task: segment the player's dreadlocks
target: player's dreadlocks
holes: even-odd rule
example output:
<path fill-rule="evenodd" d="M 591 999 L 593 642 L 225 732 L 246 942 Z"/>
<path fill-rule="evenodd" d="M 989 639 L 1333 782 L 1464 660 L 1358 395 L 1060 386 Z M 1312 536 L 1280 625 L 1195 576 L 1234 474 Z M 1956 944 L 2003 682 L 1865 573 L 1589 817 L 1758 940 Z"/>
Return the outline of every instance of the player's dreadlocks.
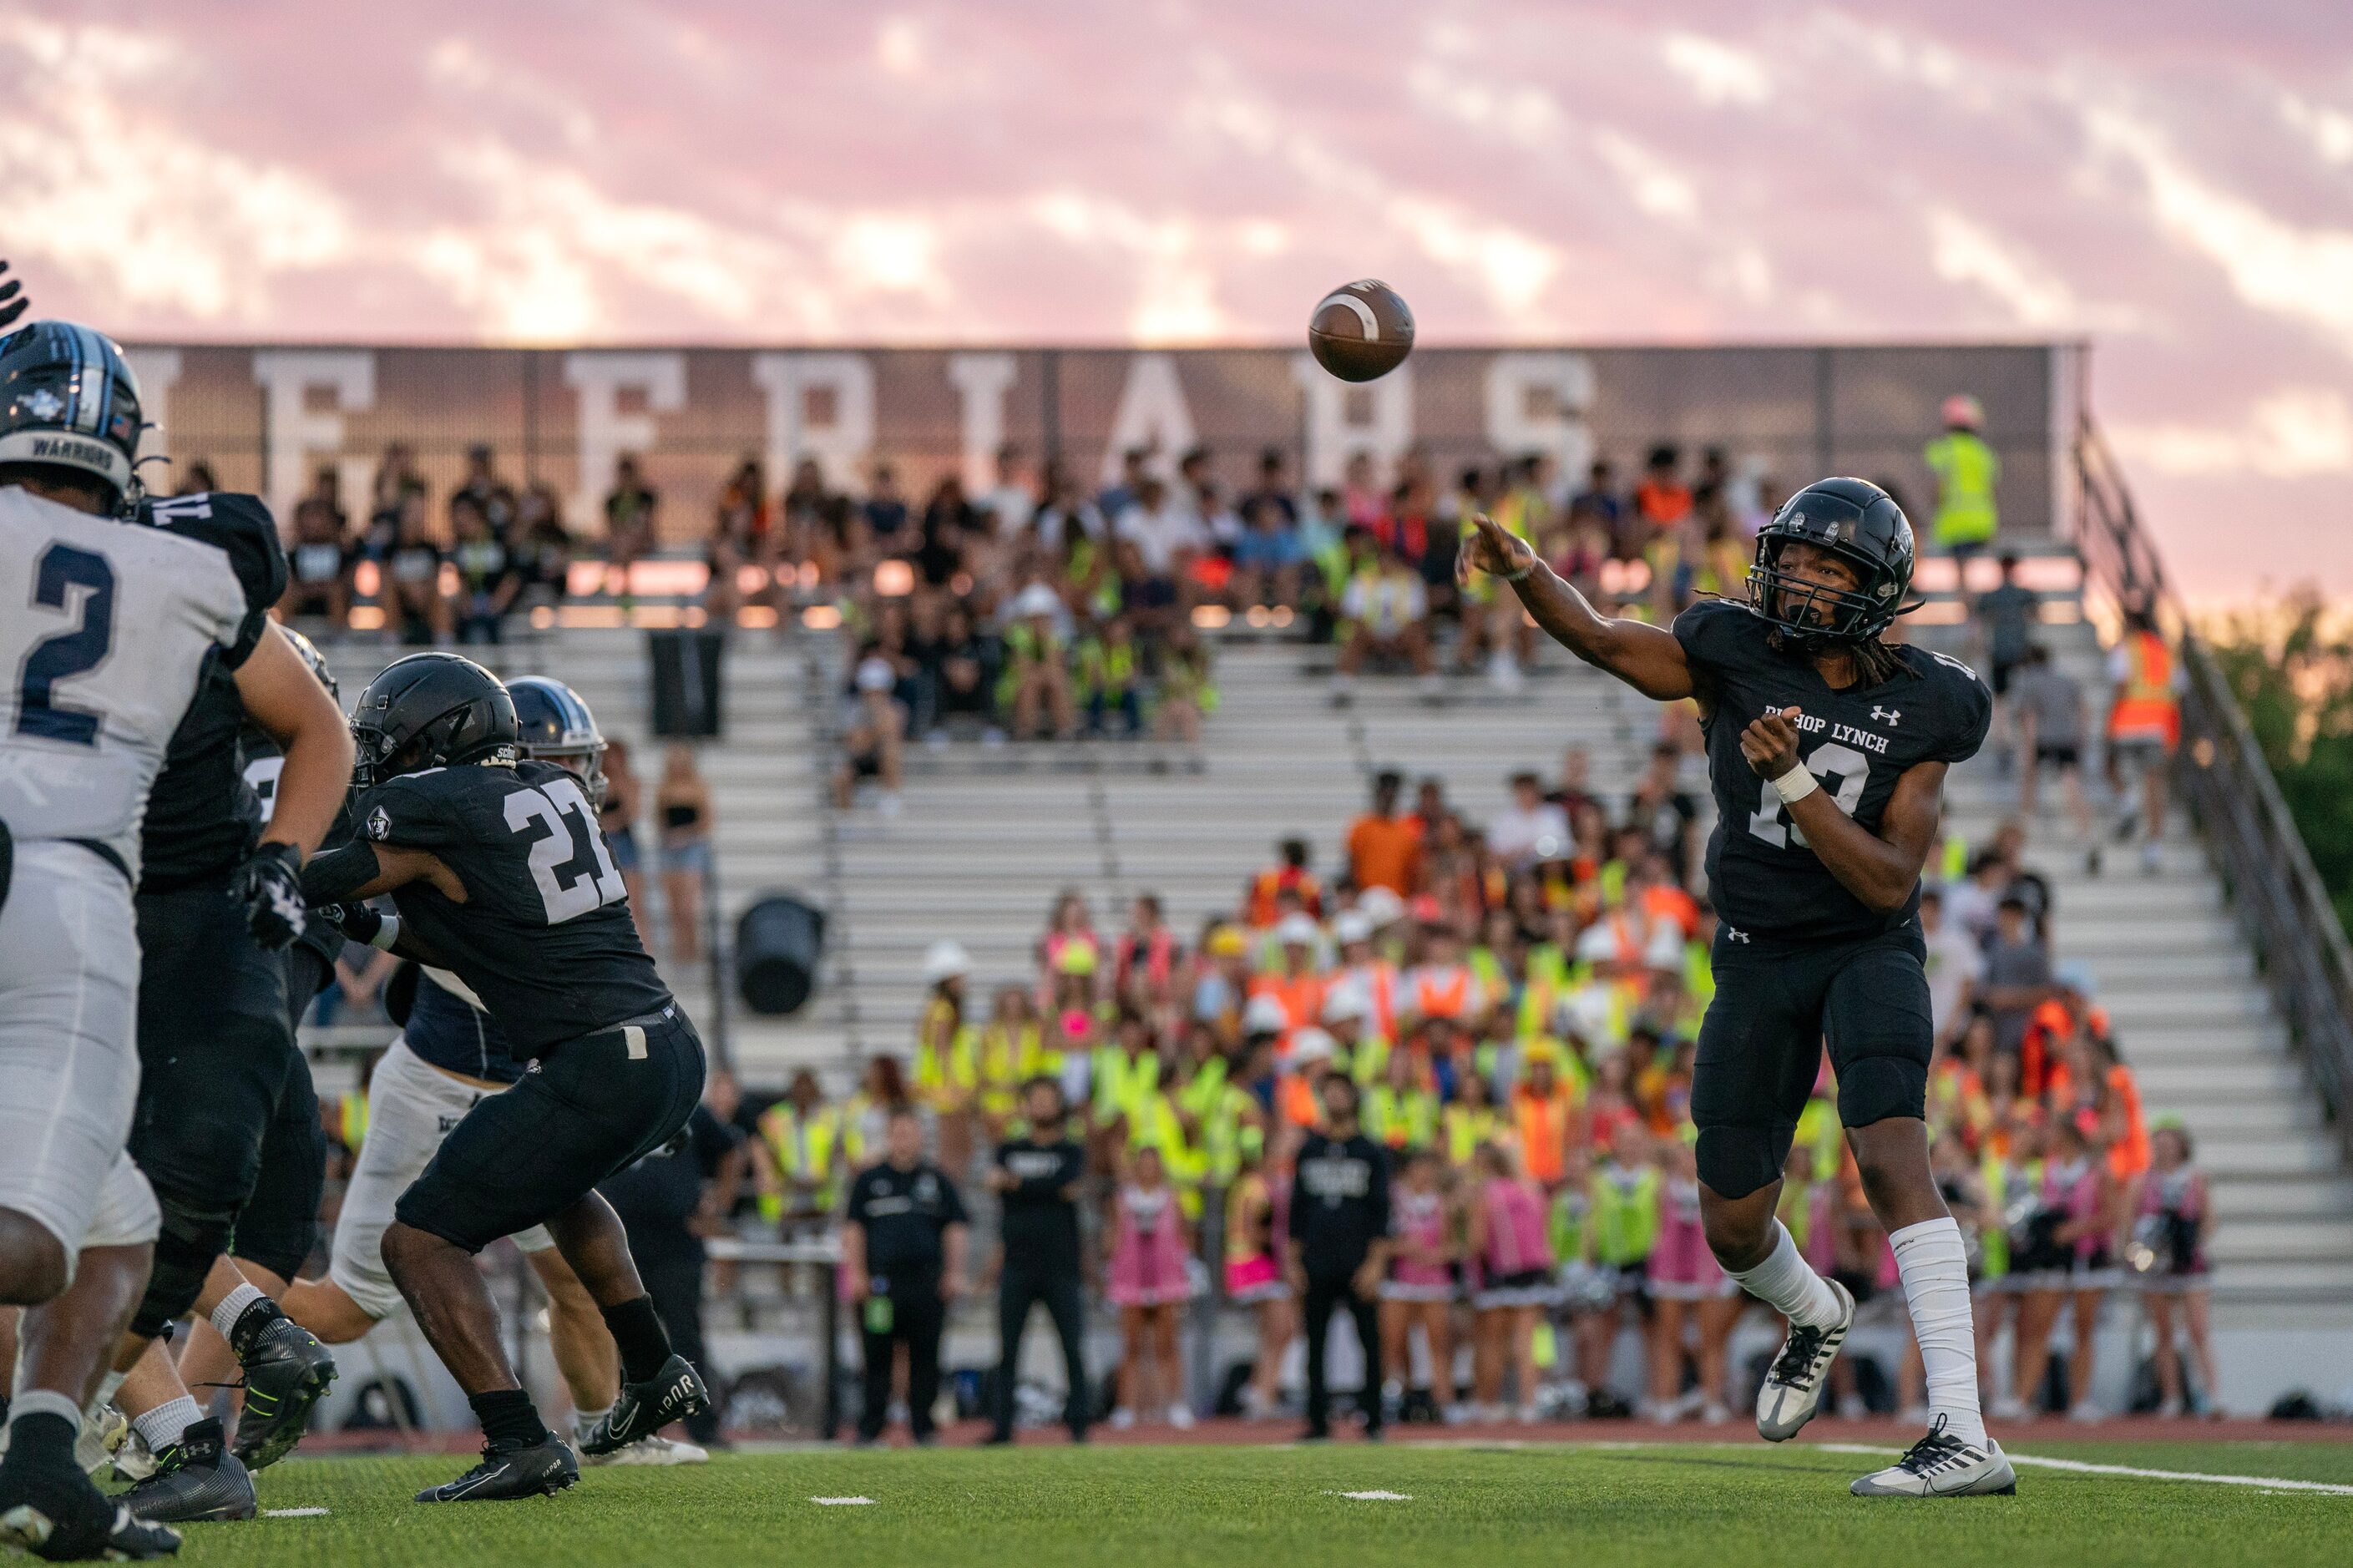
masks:
<path fill-rule="evenodd" d="M 1852 649 L 1856 676 L 1855 689 L 1863 689 L 1877 686 L 1906 671 L 1904 653 L 1875 635 L 1846 644 Z M 1786 633 L 1777 629 L 1768 634 L 1767 644 L 1778 651 L 1792 651 Z"/>

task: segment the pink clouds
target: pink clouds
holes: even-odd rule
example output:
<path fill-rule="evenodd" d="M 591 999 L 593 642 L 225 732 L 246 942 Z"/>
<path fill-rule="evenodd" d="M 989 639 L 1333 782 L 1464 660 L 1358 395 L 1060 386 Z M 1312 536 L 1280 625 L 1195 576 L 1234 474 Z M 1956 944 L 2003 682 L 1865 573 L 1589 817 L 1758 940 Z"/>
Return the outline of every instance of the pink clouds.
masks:
<path fill-rule="evenodd" d="M 2094 337 L 2097 400 L 2186 575 L 2239 591 L 2262 569 L 2353 590 L 2344 489 L 2353 474 L 2353 18 L 2318 6 L 2264 16 L 2195 4 L 1805 6 L 1510 4 L 1198 5 L 538 5 L 326 7 L 203 1 L 82 8 L 0 0 L 0 240 L 49 310 L 87 316 L 126 336 L 418 341 L 1289 341 L 1305 305 L 1338 278 L 1377 273 L 1407 290 L 1428 342 Z M 2250 513 L 2271 533 L 2258 566 L 2242 547 Z"/>

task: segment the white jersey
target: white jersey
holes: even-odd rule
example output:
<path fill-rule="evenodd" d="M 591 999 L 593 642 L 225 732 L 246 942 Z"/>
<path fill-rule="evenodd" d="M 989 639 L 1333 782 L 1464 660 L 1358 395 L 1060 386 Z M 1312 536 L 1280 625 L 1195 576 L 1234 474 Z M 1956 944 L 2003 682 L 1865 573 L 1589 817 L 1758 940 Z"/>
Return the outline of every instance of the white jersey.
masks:
<path fill-rule="evenodd" d="M 105 845 L 137 877 L 141 826 L 148 796 L 211 649 L 234 646 L 248 610 L 246 593 L 225 551 L 171 532 L 85 513 L 12 486 L 0 489 L 0 818 L 20 840 L 81 838 Z"/>

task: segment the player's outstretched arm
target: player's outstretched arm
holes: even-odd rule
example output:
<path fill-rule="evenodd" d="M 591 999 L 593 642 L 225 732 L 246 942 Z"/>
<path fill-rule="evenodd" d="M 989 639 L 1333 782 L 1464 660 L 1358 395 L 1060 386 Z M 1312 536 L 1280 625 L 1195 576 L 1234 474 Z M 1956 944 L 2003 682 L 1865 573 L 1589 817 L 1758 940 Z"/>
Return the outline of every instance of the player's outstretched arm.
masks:
<path fill-rule="evenodd" d="M 1527 544 L 1483 513 L 1474 514 L 1458 552 L 1457 580 L 1466 582 L 1473 572 L 1483 572 L 1509 583 L 1539 626 L 1579 658 L 1615 676 L 1654 700 L 1675 700 L 1694 695 L 1694 681 L 1682 645 L 1672 631 L 1639 621 L 1602 616 L 1576 588 L 1557 576 Z"/>
<path fill-rule="evenodd" d="M 464 883 L 428 850 L 357 839 L 336 849 L 312 857 L 301 870 L 301 888 L 305 903 L 312 907 L 351 904 L 418 882 L 429 883 L 457 903 L 469 901 Z"/>
<path fill-rule="evenodd" d="M 1740 747 L 1752 770 L 1781 794 L 1788 815 L 1831 876 L 1875 914 L 1893 914 L 1904 909 L 1920 878 L 1940 818 L 1942 784 L 1948 764 L 1936 760 L 1917 763 L 1901 774 L 1883 816 L 1881 832 L 1876 835 L 1854 821 L 1799 763 L 1796 719 L 1801 710 L 1794 707 L 1767 713 L 1744 730 Z"/>
<path fill-rule="evenodd" d="M 273 622 L 235 673 L 239 700 L 249 718 L 279 742 L 285 757 L 262 842 L 290 844 L 304 858 L 315 849 L 334 821 L 351 783 L 355 751 L 344 714 Z"/>

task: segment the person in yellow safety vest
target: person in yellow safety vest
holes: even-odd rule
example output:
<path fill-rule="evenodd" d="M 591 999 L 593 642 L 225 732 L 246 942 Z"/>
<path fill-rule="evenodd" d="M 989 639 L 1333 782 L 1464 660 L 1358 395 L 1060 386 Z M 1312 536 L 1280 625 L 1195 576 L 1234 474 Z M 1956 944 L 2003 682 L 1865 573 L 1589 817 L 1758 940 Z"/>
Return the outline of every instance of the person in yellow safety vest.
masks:
<path fill-rule="evenodd" d="M 2111 782 L 2124 798 L 2137 784 L 2140 792 L 2143 868 L 2153 873 L 2159 866 L 2166 810 L 2168 767 L 2180 738 L 2180 694 L 2185 685 L 2179 661 L 2168 647 L 2147 609 L 2136 605 L 2126 610 L 2124 634 L 2110 653 L 2107 672 L 2114 692 L 2105 728 Z M 2119 826 L 2124 837 L 2132 825 L 2128 815 Z"/>
<path fill-rule="evenodd" d="M 1163 1066 L 1149 1023 L 1133 1009 L 1120 1010 L 1110 1040 L 1097 1047 L 1092 1056 L 1091 1117 L 1098 1130 L 1124 1121 L 1130 1135 L 1143 1120 L 1148 1101 L 1160 1091 Z"/>
<path fill-rule="evenodd" d="M 1491 1079 L 1474 1069 L 1458 1074 L 1455 1082 L 1455 1098 L 1442 1108 L 1440 1118 L 1443 1152 L 1451 1169 L 1466 1169 L 1477 1147 L 1482 1143 L 1512 1141 L 1514 1133 L 1496 1107 Z"/>
<path fill-rule="evenodd" d="M 1100 736 L 1106 732 L 1108 716 L 1116 711 L 1129 738 L 1140 734 L 1143 727 L 1141 673 L 1131 627 L 1124 616 L 1113 616 L 1095 627 L 1091 627 L 1079 642 L 1075 653 L 1077 699 L 1090 734 Z"/>
<path fill-rule="evenodd" d="M 1022 1133 L 1020 1109 L 1022 1086 L 1037 1076 L 1059 1078 L 1062 1065 L 1060 1052 L 1047 1049 L 1044 1027 L 1027 986 L 1011 983 L 999 988 L 994 998 L 991 1019 L 980 1033 L 977 1055 L 978 1104 L 987 1140 L 991 1145 Z"/>
<path fill-rule="evenodd" d="M 1556 1012 L 1566 996 L 1570 984 L 1570 956 L 1561 944 L 1547 940 L 1530 948 L 1526 955 L 1525 975 L 1514 1020 L 1514 1034 L 1523 1039 L 1551 1035 L 1557 1029 Z"/>
<path fill-rule="evenodd" d="M 1322 1014 L 1322 1025 L 1335 1041 L 1335 1060 L 1339 1060 L 1362 1089 L 1378 1080 L 1385 1070 L 1390 1047 L 1388 1040 L 1369 1026 L 1370 1001 L 1359 984 L 1345 979 L 1336 981 L 1327 989 Z"/>
<path fill-rule="evenodd" d="M 1559 1047 L 1549 1040 L 1529 1042 L 1523 1049 L 1521 1078 L 1512 1095 L 1512 1118 L 1519 1146 L 1519 1158 L 1525 1175 L 1550 1190 L 1564 1178 L 1568 1148 L 1577 1136 L 1577 1096 L 1561 1074 Z"/>
<path fill-rule="evenodd" d="M 1294 1032 L 1289 1069 L 1278 1076 L 1276 1103 L 1279 1120 L 1307 1131 L 1320 1129 L 1325 1121 L 1321 1091 L 1324 1079 L 1335 1075 L 1335 1047 L 1331 1036 L 1319 1027 L 1309 1026 Z"/>
<path fill-rule="evenodd" d="M 1261 1120 L 1256 1100 L 1236 1082 L 1231 1063 L 1215 1048 L 1214 1037 L 1205 1026 L 1197 1024 L 1187 1038 L 1181 1080 L 1173 1096 L 1189 1143 L 1198 1150 L 1203 1163 L 1202 1180 L 1219 1188 L 1229 1187 L 1239 1171 L 1245 1131 L 1258 1126 Z"/>
<path fill-rule="evenodd" d="M 939 1163 L 960 1180 L 970 1165 L 979 1089 L 978 1029 L 966 1019 L 965 990 L 972 965 L 968 952 L 953 940 L 934 942 L 925 953 L 923 973 L 930 994 L 919 1025 L 914 1057 L 914 1092 L 917 1102 L 934 1113 L 937 1126 Z"/>
<path fill-rule="evenodd" d="M 1390 1053 L 1381 1079 L 1364 1090 L 1362 1121 L 1366 1137 L 1394 1151 L 1433 1148 L 1438 1140 L 1440 1104 L 1435 1078 L 1427 1058 L 1409 1049 Z"/>
<path fill-rule="evenodd" d="M 1936 483 L 1937 500 L 1931 535 L 1936 550 L 1958 558 L 1965 568 L 1968 557 L 1989 547 L 1996 536 L 1999 522 L 1995 493 L 2000 472 L 2000 458 L 1982 437 L 1983 410 L 1977 398 L 1964 394 L 1947 397 L 1943 406 L 1944 432 L 1928 442 L 1922 455 Z"/>
<path fill-rule="evenodd" d="M 1469 949 L 1464 960 L 1479 984 L 1485 1014 L 1509 1011 L 1525 973 L 1525 957 L 1511 913 L 1498 909 L 1488 915 L 1482 942 Z"/>
<path fill-rule="evenodd" d="M 831 1214 L 839 1196 L 839 1178 L 849 1156 L 842 1108 L 827 1103 L 814 1074 L 803 1068 L 796 1074 L 785 1096 L 761 1114 L 757 1127 L 783 1188 L 773 1215 L 763 1199 L 763 1217 L 773 1221 L 810 1219 Z"/>

